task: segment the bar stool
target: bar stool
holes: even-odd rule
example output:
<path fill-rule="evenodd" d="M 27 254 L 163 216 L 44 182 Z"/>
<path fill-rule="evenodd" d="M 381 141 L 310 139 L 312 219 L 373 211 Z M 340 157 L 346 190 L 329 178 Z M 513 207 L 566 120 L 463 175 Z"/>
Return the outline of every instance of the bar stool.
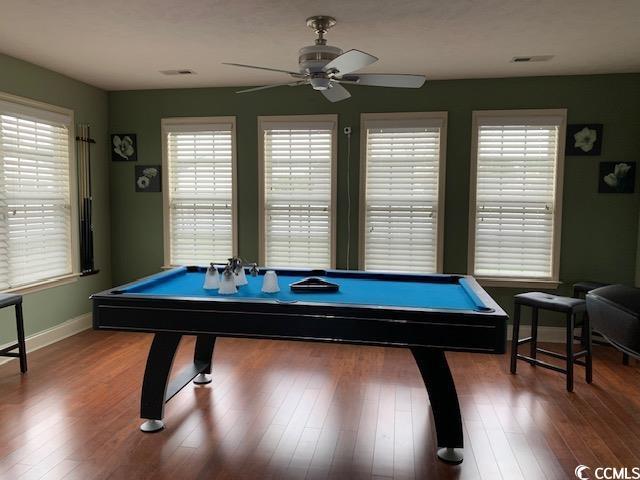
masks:
<path fill-rule="evenodd" d="M 14 344 L 0 350 L 0 356 L 7 357 L 19 358 L 20 362 L 20 367 L 21 373 L 27 372 L 27 361 L 22 306 L 22 296 L 13 294 L 0 294 L 0 308 L 4 308 L 13 305 L 15 306 L 16 323 L 17 331 L 17 343 Z M 11 351 L 17 349 L 18 349 L 18 353 L 13 352 Z"/>
<path fill-rule="evenodd" d="M 574 364 L 585 366 L 587 383 L 592 383 L 591 333 L 589 323 L 588 316 L 584 316 L 585 326 L 582 339 L 583 349 L 578 352 L 574 352 L 574 332 L 576 315 L 585 312 L 585 300 L 548 294 L 541 292 L 530 292 L 517 295 L 513 298 L 515 306 L 511 358 L 511 373 L 515 375 L 518 359 L 525 361 L 534 366 L 538 366 L 566 374 L 566 388 L 569 392 L 573 391 L 573 368 Z M 558 312 L 566 315 L 566 355 L 537 347 L 538 313 L 540 309 Z M 532 311 L 531 336 L 521 339 L 519 337 L 521 306 L 530 306 Z M 566 368 L 562 368 L 536 358 L 539 353 L 566 361 Z M 518 354 L 518 346 L 525 343 L 530 343 L 530 356 Z M 584 361 L 579 358 L 585 357 Z"/>

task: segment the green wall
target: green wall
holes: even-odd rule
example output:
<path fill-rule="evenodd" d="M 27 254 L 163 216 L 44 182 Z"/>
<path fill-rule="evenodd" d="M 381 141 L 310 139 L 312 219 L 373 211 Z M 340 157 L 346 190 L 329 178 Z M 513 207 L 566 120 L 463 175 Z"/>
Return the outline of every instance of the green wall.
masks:
<path fill-rule="evenodd" d="M 638 194 L 597 194 L 598 162 L 602 160 L 621 161 L 640 161 L 640 74 L 612 75 L 441 81 L 429 82 L 419 90 L 350 87 L 353 98 L 333 105 L 312 89 L 283 87 L 252 94 L 236 95 L 233 88 L 132 91 L 110 92 L 109 97 L 111 133 L 134 133 L 138 134 L 139 164 L 161 164 L 160 119 L 164 117 L 236 115 L 237 119 L 239 255 L 252 260 L 258 257 L 257 115 L 272 115 L 338 113 L 340 132 L 344 126 L 353 126 L 351 167 L 347 172 L 346 137 L 340 133 L 338 149 L 338 176 L 337 263 L 339 268 L 357 268 L 358 208 L 354 202 L 349 220 L 346 205 L 348 176 L 352 199 L 358 199 L 359 153 L 359 116 L 361 112 L 449 111 L 448 126 L 444 272 L 466 272 L 471 111 L 485 109 L 568 108 L 568 123 L 604 123 L 604 143 L 601 157 L 566 157 L 561 262 L 561 279 L 567 284 L 580 279 L 598 279 L 603 281 L 632 283 L 634 279 L 638 228 Z M 116 284 L 158 271 L 163 261 L 162 193 L 135 193 L 133 164 L 111 163 L 112 262 L 113 279 Z M 514 289 L 495 289 L 491 291 L 504 306 L 510 306 Z M 348 263 L 346 257 L 348 234 L 351 239 L 351 253 Z"/>
<path fill-rule="evenodd" d="M 353 98 L 333 105 L 309 88 L 282 88 L 238 96 L 230 88 L 106 92 L 46 69 L 0 54 L 0 91 L 74 109 L 76 123 L 90 123 L 97 143 L 92 152 L 96 265 L 100 273 L 66 285 L 25 295 L 24 303 L 27 335 L 43 330 L 90 311 L 89 294 L 159 270 L 163 262 L 162 227 L 162 193 L 134 193 L 134 164 L 110 161 L 108 133 L 137 133 L 140 164 L 161 164 L 160 119 L 164 117 L 233 115 L 237 116 L 239 253 L 248 260 L 258 258 L 257 115 L 338 113 L 340 133 L 345 126 L 353 127 L 352 158 L 348 169 L 346 136 L 340 134 L 338 149 L 338 268 L 357 268 L 358 210 L 355 202 L 347 219 L 347 180 L 350 186 L 352 199 L 358 199 L 359 157 L 359 115 L 363 112 L 441 111 L 449 112 L 445 220 L 445 272 L 466 272 L 471 111 L 483 109 L 568 108 L 570 123 L 604 123 L 604 148 L 601 157 L 567 157 L 565 167 L 564 201 L 561 261 L 561 292 L 568 292 L 568 285 L 581 278 L 632 284 L 636 275 L 640 278 L 640 261 L 636 262 L 638 243 L 638 195 L 597 194 L 598 161 L 640 161 L 640 74 L 442 81 L 430 82 L 418 91 L 352 87 Z M 0 345 L 14 336 L 13 312 L 0 310 Z M 490 289 L 491 293 L 509 310 L 515 289 Z M 348 237 L 351 245 L 350 258 L 346 258 Z"/>
<path fill-rule="evenodd" d="M 90 311 L 89 294 L 107 288 L 111 285 L 109 187 L 109 172 L 106 157 L 108 122 L 108 100 L 106 92 L 51 71 L 17 59 L 0 54 L 0 91 L 68 108 L 75 111 L 75 123 L 90 123 L 92 130 L 92 136 L 98 141 L 92 151 L 92 167 L 94 203 L 95 247 L 96 267 L 100 269 L 100 274 L 81 278 L 73 283 L 24 295 L 24 302 L 25 327 L 27 335 L 46 329 Z M 3 309 L 0 313 L 0 344 L 6 343 L 15 337 L 14 315 L 12 309 Z"/>

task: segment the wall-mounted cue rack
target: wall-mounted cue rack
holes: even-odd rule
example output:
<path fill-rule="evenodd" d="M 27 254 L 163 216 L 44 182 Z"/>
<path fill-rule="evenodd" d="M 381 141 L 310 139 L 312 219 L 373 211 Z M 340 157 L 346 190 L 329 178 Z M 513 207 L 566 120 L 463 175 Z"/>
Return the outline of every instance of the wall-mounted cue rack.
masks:
<path fill-rule="evenodd" d="M 93 235 L 92 212 L 91 164 L 90 157 L 90 145 L 97 143 L 90 136 L 90 127 L 86 124 L 79 124 L 78 129 L 79 134 L 76 138 L 78 154 L 77 156 L 78 166 L 79 221 L 80 223 L 80 268 L 82 276 L 90 275 L 98 273 L 94 266 Z"/>

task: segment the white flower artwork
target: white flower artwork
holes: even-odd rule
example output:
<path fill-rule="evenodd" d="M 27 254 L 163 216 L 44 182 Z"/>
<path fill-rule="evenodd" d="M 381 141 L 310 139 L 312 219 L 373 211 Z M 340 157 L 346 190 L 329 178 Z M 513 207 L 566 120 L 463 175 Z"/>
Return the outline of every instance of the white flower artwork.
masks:
<path fill-rule="evenodd" d="M 631 166 L 625 163 L 621 163 L 614 166 L 614 172 L 607 174 L 603 179 L 606 184 L 613 188 L 618 187 L 622 182 L 628 173 L 631 169 Z"/>
<path fill-rule="evenodd" d="M 600 176 L 601 182 L 599 190 L 602 193 L 633 193 L 634 189 L 635 171 L 635 162 L 622 163 L 608 162 L 602 162 L 600 168 Z"/>
<path fill-rule="evenodd" d="M 143 175 L 149 178 L 152 178 L 157 176 L 158 174 L 158 169 L 153 167 L 148 167 L 150 168 L 145 168 L 143 171 Z"/>
<path fill-rule="evenodd" d="M 140 176 L 137 180 L 137 186 L 141 189 L 146 189 L 148 188 L 150 184 L 150 180 L 148 177 L 144 176 Z"/>
<path fill-rule="evenodd" d="M 595 129 L 591 129 L 585 126 L 583 129 L 573 135 L 575 141 L 574 146 L 580 149 L 585 152 L 589 152 L 592 150 L 597 139 L 597 132 Z"/>
<path fill-rule="evenodd" d="M 569 124 L 566 128 L 566 132 L 565 155 L 572 156 L 597 156 L 601 154 L 603 139 L 603 124 Z"/>
<path fill-rule="evenodd" d="M 137 161 L 137 155 L 136 134 L 114 134 L 111 136 L 112 140 L 112 161 Z"/>
<path fill-rule="evenodd" d="M 136 192 L 161 192 L 161 183 L 160 166 L 141 166 L 137 165 L 135 169 L 136 187 Z"/>

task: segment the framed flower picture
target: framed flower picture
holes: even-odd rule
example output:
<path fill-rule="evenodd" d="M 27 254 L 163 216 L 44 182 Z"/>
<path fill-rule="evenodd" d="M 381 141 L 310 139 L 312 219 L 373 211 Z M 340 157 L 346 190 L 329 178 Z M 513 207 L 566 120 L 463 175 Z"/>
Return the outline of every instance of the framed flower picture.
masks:
<path fill-rule="evenodd" d="M 111 134 L 111 153 L 112 161 L 137 161 L 137 143 L 136 134 Z"/>
<path fill-rule="evenodd" d="M 603 124 L 571 124 L 567 126 L 567 134 L 565 151 L 565 155 L 580 156 L 595 156 L 600 155 L 602 146 L 603 132 Z"/>
<path fill-rule="evenodd" d="M 636 162 L 600 162 L 599 175 L 599 193 L 634 193 L 635 188 Z"/>
<path fill-rule="evenodd" d="M 135 165 L 135 192 L 161 192 L 161 165 Z"/>

